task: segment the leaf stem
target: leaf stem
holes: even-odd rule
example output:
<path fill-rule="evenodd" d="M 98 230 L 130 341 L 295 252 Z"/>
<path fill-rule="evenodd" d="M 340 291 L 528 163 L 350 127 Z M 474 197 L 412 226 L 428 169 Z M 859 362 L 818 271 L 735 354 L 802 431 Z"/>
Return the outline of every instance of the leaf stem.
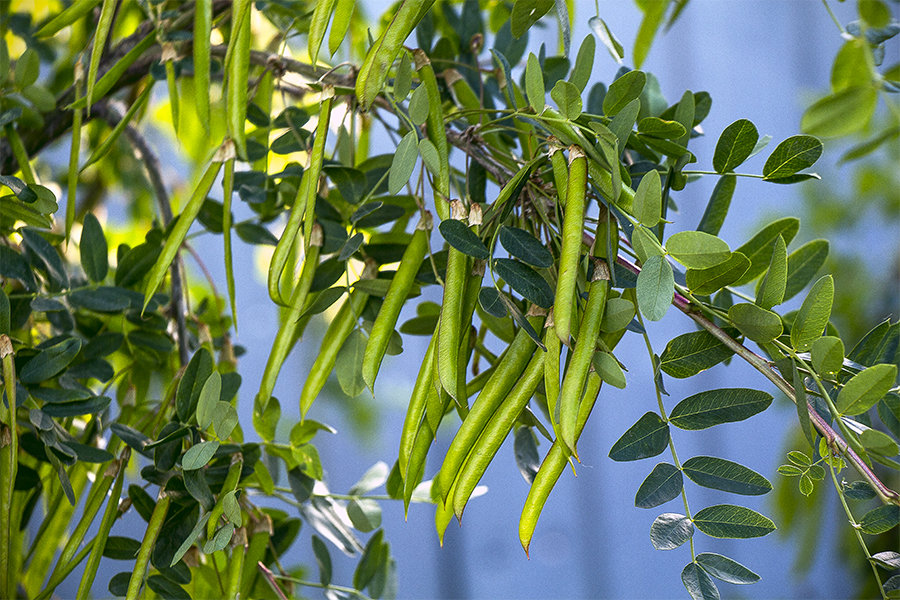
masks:
<path fill-rule="evenodd" d="M 720 176 L 725 174 L 716 171 L 700 170 L 684 170 L 681 172 L 685 175 L 713 175 Z M 765 176 L 759 174 L 739 173 L 735 173 L 731 172 L 726 174 L 734 176 L 741 177 L 761 179 L 765 179 Z"/>
<path fill-rule="evenodd" d="M 0 594 L 8 598 L 15 598 L 17 576 L 16 571 L 17 560 L 12 558 L 19 554 L 14 544 L 12 523 L 13 509 L 14 483 L 16 478 L 18 462 L 18 440 L 16 416 L 16 398 L 14 352 L 11 339 L 3 333 L 0 337 L 0 355 L 4 384 L 4 389 L 9 408 L 5 409 L 0 399 Z"/>
<path fill-rule="evenodd" d="M 860 525 L 856 522 L 840 486 L 836 476 L 834 467 L 828 461 L 829 470 L 833 483 L 839 499 L 860 546 L 864 553 L 867 561 L 872 568 L 882 599 L 887 600 L 880 574 L 879 574 L 877 565 L 872 562 L 870 553 L 860 530 Z"/>

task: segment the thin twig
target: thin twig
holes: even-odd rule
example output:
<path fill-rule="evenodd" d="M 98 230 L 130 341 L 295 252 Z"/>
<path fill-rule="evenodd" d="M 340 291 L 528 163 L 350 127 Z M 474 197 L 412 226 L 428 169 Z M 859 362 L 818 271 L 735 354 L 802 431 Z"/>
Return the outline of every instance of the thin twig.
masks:
<path fill-rule="evenodd" d="M 144 166 L 156 198 L 163 227 L 167 227 L 173 219 L 173 214 L 170 199 L 162 177 L 160 162 L 142 134 L 130 124 L 125 127 L 124 134 L 135 149 L 137 158 Z M 176 339 L 178 347 L 180 366 L 185 366 L 189 359 L 188 338 L 185 314 L 185 299 L 183 279 L 183 262 L 179 254 L 171 266 L 171 296 L 170 311 L 174 316 L 176 327 Z M 94 106 L 94 111 L 113 127 L 123 118 L 122 112 L 110 102 L 100 102 Z"/>

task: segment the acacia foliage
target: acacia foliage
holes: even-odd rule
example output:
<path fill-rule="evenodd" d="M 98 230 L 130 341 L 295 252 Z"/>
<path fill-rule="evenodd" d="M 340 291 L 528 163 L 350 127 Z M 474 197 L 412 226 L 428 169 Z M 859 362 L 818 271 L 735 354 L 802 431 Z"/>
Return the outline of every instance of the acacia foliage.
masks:
<path fill-rule="evenodd" d="M 622 388 L 629 383 L 615 350 L 620 343 L 647 343 L 658 395 L 608 452 L 613 461 L 637 461 L 670 452 L 636 490 L 635 506 L 650 509 L 681 497 L 687 514 L 664 512 L 651 523 L 650 542 L 663 551 L 691 542 L 682 581 L 693 598 L 718 598 L 716 582 L 751 584 L 760 576 L 731 558 L 703 552 L 701 536 L 750 539 L 774 531 L 774 521 L 724 495 L 722 503 L 691 510 L 685 481 L 738 496 L 763 495 L 773 488 L 766 476 L 720 456 L 676 457 L 671 430 L 697 431 L 753 417 L 773 402 L 765 388 L 701 390 L 665 409 L 665 377 L 687 378 L 731 358 L 746 360 L 797 406 L 798 425 L 810 446 L 791 453 L 780 474 L 796 477 L 804 495 L 829 474 L 841 498 L 878 505 L 843 504 L 868 558 L 865 535 L 888 532 L 898 524 L 898 494 L 881 481 L 880 469 L 896 469 L 899 401 L 896 384 L 900 325 L 884 320 L 849 350 L 830 320 L 835 285 L 819 273 L 829 248 L 825 239 L 792 246 L 799 220 L 780 217 L 735 246 L 718 236 L 741 177 L 754 176 L 777 185 L 806 181 L 824 146 L 817 135 L 840 135 L 865 127 L 880 93 L 895 91 L 896 66 L 880 70 L 884 44 L 898 29 L 868 1 L 836 61 L 832 95 L 812 106 L 799 133 L 768 147 L 751 121 L 739 118 L 718 134 L 710 172 L 696 170 L 692 143 L 711 107 L 710 94 L 688 90 L 673 104 L 665 99 L 653 74 L 638 69 L 658 28 L 678 17 L 685 2 L 648 4 L 630 67 L 590 87 L 597 48 L 594 35 L 571 47 L 565 3 L 398 2 L 369 37 L 355 2 L 199 1 L 195 3 L 80 0 L 36 24 L 25 15 L 0 13 L 21 52 L 0 44 L 2 148 L 0 339 L 4 381 L 0 467 L 0 590 L 47 598 L 84 560 L 78 595 L 89 594 L 101 557 L 135 560 L 135 566 L 110 578 L 107 589 L 116 596 L 269 596 L 301 589 L 300 571 L 280 563 L 304 522 L 310 525 L 320 584 L 332 594 L 393 595 L 395 567 L 371 491 L 383 485 L 392 500 L 433 503 L 439 536 L 463 510 L 504 439 L 513 434 L 516 460 L 530 487 L 520 519 L 520 540 L 527 553 L 543 506 L 564 469 L 578 461 L 578 441 L 604 385 Z M 429 336 L 392 467 L 379 462 L 339 500 L 328 491 L 314 441 L 331 427 L 309 418 L 332 371 L 347 397 L 375 388 L 384 356 L 401 353 L 404 334 Z M 231 255 L 231 237 L 274 247 L 267 271 L 269 296 L 282 315 L 259 391 L 242 389 L 232 336 L 237 285 Z M 157 86 L 168 93 L 168 111 L 179 145 L 196 160 L 196 175 L 174 214 L 155 148 L 136 129 Z M 228 300 L 206 290 L 187 292 L 180 256 L 200 231 L 223 236 Z M 273 390 L 286 357 L 297 342 L 321 346 L 296 402 L 302 419 L 288 428 Z M 120 169 L 135 215 L 154 215 L 125 238 L 95 216 L 112 168 Z M 669 234 L 677 194 L 702 175 L 719 179 L 700 223 Z M 253 33 L 261 16 L 279 36 L 305 35 L 308 63 L 274 52 Z M 645 330 L 675 309 L 698 325 L 654 350 Z M 555 18 L 561 32 L 559 54 L 528 52 L 528 31 Z M 41 151 L 71 127 L 69 168 L 49 174 Z M 434 479 L 426 479 L 428 455 L 440 426 L 456 430 Z M 360 557 L 352 582 L 332 583 L 332 549 Z M 878 568 L 897 568 L 897 554 L 884 551 L 871 559 L 883 595 L 895 594 L 897 578 L 881 581 Z M 114 528 L 122 512 L 133 508 L 148 524 L 138 540 Z M 615 60 L 625 62 L 625 50 L 601 18 L 590 25 Z M 323 341 L 303 339 L 308 321 L 331 308 L 333 314 Z M 68 524 L 74 530 L 58 558 L 44 542 Z M 891 140 L 890 128 L 851 152 L 852 158 Z M 762 173 L 737 172 L 748 157 L 766 152 Z M 254 493 L 279 498 L 288 511 L 258 507 Z M 397 142 L 386 154 L 369 141 L 384 130 Z M 65 218 L 59 219 L 54 182 L 67 185 Z M 441 303 L 415 300 L 427 286 L 440 286 Z M 253 423 L 239 423 L 237 400 L 253 405 Z M 243 202 L 254 216 L 234 223 L 232 203 Z M 401 307 L 416 304 L 416 316 L 399 324 Z M 859 480 L 840 484 L 836 474 L 851 469 Z M 125 473 L 129 460 L 141 467 L 139 479 Z M 777 312 L 796 295 L 799 311 Z M 550 450 L 540 457 L 536 436 L 546 438 Z M 223 201 L 209 198 L 221 178 Z M 869 77 L 848 77 L 865 64 Z M 148 180 L 150 192 L 127 182 Z M 260 441 L 244 441 L 248 425 Z"/>

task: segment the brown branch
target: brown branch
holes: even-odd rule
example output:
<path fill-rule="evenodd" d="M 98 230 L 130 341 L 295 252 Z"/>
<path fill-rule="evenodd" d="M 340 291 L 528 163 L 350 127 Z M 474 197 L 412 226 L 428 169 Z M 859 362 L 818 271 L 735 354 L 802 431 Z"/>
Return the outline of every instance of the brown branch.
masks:
<path fill-rule="evenodd" d="M 125 127 L 124 134 L 136 151 L 136 158 L 143 164 L 158 204 L 163 227 L 167 227 L 173 219 L 173 214 L 169 196 L 162 178 L 159 160 L 143 136 L 130 124 Z M 189 352 L 187 341 L 188 337 L 185 315 L 185 294 L 183 280 L 183 263 L 179 254 L 171 266 L 171 286 L 172 296 L 170 304 L 170 311 L 175 319 L 176 329 L 176 338 L 179 354 L 179 362 L 182 367 L 188 364 Z M 114 127 L 124 118 L 122 112 L 112 106 L 110 102 L 102 101 L 94 105 L 94 112 Z"/>

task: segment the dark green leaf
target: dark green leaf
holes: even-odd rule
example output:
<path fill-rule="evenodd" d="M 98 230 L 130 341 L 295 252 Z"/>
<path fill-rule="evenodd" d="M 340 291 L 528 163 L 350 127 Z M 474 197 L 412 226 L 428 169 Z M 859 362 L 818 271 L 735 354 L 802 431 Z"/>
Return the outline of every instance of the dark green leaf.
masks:
<path fill-rule="evenodd" d="M 17 177 L 5 175 L 0 175 L 0 184 L 9 187 L 19 200 L 27 204 L 34 203 L 38 198 L 34 190 L 29 187 L 26 183 Z"/>
<path fill-rule="evenodd" d="M 617 79 L 610 85 L 603 102 L 603 111 L 608 116 L 614 116 L 630 102 L 635 99 L 639 98 L 647 81 L 645 73 L 636 70 L 627 72 Z"/>
<path fill-rule="evenodd" d="M 734 560 L 719 554 L 713 553 L 702 553 L 696 556 L 696 562 L 709 574 L 723 581 L 734 584 L 751 584 L 760 580 L 760 576 L 741 564 Z"/>
<path fill-rule="evenodd" d="M 324 542 L 317 535 L 312 535 L 312 546 L 318 567 L 320 581 L 322 585 L 326 586 L 330 584 L 332 576 L 332 564 L 330 554 Z"/>
<path fill-rule="evenodd" d="M 33 252 L 40 264 L 35 265 L 47 274 L 49 284 L 53 292 L 68 288 L 69 281 L 65 266 L 58 252 L 41 234 L 29 227 L 18 229 L 28 249 Z"/>
<path fill-rule="evenodd" d="M 81 263 L 86 275 L 93 281 L 100 282 L 105 278 L 108 272 L 108 246 L 98 219 L 91 212 L 84 215 L 82 233 L 79 247 L 80 251 Z"/>
<path fill-rule="evenodd" d="M 634 502 L 636 507 L 643 508 L 652 508 L 665 503 L 675 498 L 681 493 L 683 486 L 683 478 L 680 470 L 669 463 L 659 463 L 645 479 L 637 491 Z"/>
<path fill-rule="evenodd" d="M 686 275 L 686 283 L 688 288 L 697 295 L 710 295 L 728 285 L 732 284 L 743 276 L 750 267 L 750 261 L 741 252 L 733 252 L 727 260 L 715 266 L 703 269 L 688 269 Z"/>
<path fill-rule="evenodd" d="M 110 427 L 111 431 L 120 438 L 123 442 L 134 450 L 148 457 L 152 457 L 152 454 L 145 447 L 152 441 L 146 435 L 128 426 L 118 423 L 112 423 Z"/>
<path fill-rule="evenodd" d="M 768 158 L 763 168 L 763 175 L 765 179 L 781 179 L 792 175 L 814 164 L 821 155 L 823 148 L 822 142 L 814 137 L 806 135 L 797 135 L 789 138 L 780 143 Z"/>
<path fill-rule="evenodd" d="M 540 268 L 550 268 L 553 264 L 553 256 L 544 244 L 528 232 L 522 229 L 503 225 L 500 230 L 499 239 L 504 248 L 513 256 L 532 266 Z"/>
<path fill-rule="evenodd" d="M 704 330 L 680 335 L 669 342 L 660 358 L 660 367 L 662 371 L 673 377 L 682 379 L 692 376 L 717 364 L 730 357 L 734 353 L 720 341 L 708 332 Z"/>
<path fill-rule="evenodd" d="M 720 596 L 717 588 L 715 584 L 708 574 L 695 563 L 691 561 L 683 570 L 681 574 L 681 578 L 684 585 L 693 600 L 719 600 Z"/>
<path fill-rule="evenodd" d="M 511 30 L 513 36 L 517 38 L 521 37 L 528 29 L 554 7 L 554 0 L 517 0 L 513 6 L 510 18 Z M 356 589 L 360 589 L 358 585 Z"/>
<path fill-rule="evenodd" d="M 682 466 L 685 475 L 697 484 L 709 488 L 745 495 L 761 495 L 770 491 L 772 486 L 765 477 L 754 471 L 737 463 L 720 458 L 705 456 L 698 456 L 687 460 Z"/>
<path fill-rule="evenodd" d="M 786 301 L 793 297 L 805 288 L 807 284 L 811 281 L 824 263 L 829 251 L 829 243 L 821 238 L 809 242 L 796 249 L 788 257 L 787 281 L 783 300 Z"/>
<path fill-rule="evenodd" d="M 194 414 L 204 384 L 213 371 L 213 359 L 207 350 L 201 347 L 193 356 L 184 373 L 176 391 L 176 409 L 179 419 L 183 422 L 188 422 Z"/>
<path fill-rule="evenodd" d="M 694 527 L 690 519 L 681 514 L 673 513 L 665 513 L 658 516 L 654 521 L 650 529 L 650 537 L 652 545 L 658 550 L 669 550 L 677 548 L 689 540 L 693 536 Z"/>
<path fill-rule="evenodd" d="M 669 439 L 669 427 L 655 412 L 647 412 L 615 442 L 609 453 L 611 459 L 617 461 L 631 461 L 656 456 L 666 449 Z"/>
<path fill-rule="evenodd" d="M 767 225 L 747 242 L 735 250 L 745 255 L 751 262 L 751 267 L 735 284 L 740 285 L 751 281 L 763 273 L 770 263 L 775 241 L 779 235 L 784 239 L 785 244 L 790 244 L 799 229 L 799 220 L 793 217 L 787 217 L 773 222 Z M 790 299 L 786 295 L 785 300 Z"/>
<path fill-rule="evenodd" d="M 102 554 L 105 558 L 109 558 L 115 560 L 134 560 L 141 545 L 140 541 L 132 538 L 117 536 L 109 536 L 106 541 Z"/>
<path fill-rule="evenodd" d="M 68 338 L 42 350 L 24 365 L 20 371 L 19 380 L 24 384 L 36 384 L 54 377 L 68 367 L 81 349 L 82 343 L 79 338 Z"/>
<path fill-rule="evenodd" d="M 524 297 L 540 307 L 549 308 L 553 305 L 554 293 L 548 282 L 530 267 L 518 261 L 511 259 L 495 259 L 493 265 L 496 272 L 502 278 L 516 291 Z"/>
<path fill-rule="evenodd" d="M 725 388 L 702 392 L 691 396 L 678 403 L 671 412 L 669 422 L 682 429 L 693 430 L 704 429 L 718 424 L 744 420 L 766 409 L 771 403 L 773 399 L 771 395 L 762 391 L 743 388 Z"/>
<path fill-rule="evenodd" d="M 132 305 L 132 297 L 128 290 L 111 286 L 101 286 L 94 289 L 85 289 L 73 291 L 68 297 L 69 303 L 75 306 L 97 312 L 110 313 L 116 313 L 122 311 Z"/>
<path fill-rule="evenodd" d="M 713 191 L 700 222 L 696 230 L 714 235 L 718 234 L 726 216 L 735 190 L 737 178 L 734 174 L 727 174 L 720 177 Z"/>
<path fill-rule="evenodd" d="M 501 293 L 492 287 L 482 287 L 479 293 L 479 302 L 481 307 L 489 314 L 499 318 L 504 318 L 507 314 L 506 304 L 500 298 Z"/>
<path fill-rule="evenodd" d="M 776 529 L 775 524 L 768 518 L 748 508 L 734 505 L 715 505 L 701 510 L 694 516 L 693 523 L 702 532 L 712 537 L 721 538 L 748 538 L 764 536 Z"/>
<path fill-rule="evenodd" d="M 462 221 L 455 219 L 446 219 L 440 223 L 439 228 L 442 235 L 452 247 L 466 255 L 479 259 L 484 260 L 488 259 L 490 255 L 488 249 L 476 234 Z"/>
<path fill-rule="evenodd" d="M 109 581 L 108 586 L 108 590 L 114 597 L 124 597 L 127 595 L 127 591 L 130 580 L 133 573 L 130 571 L 126 572 L 122 572 L 115 574 Z"/>
<path fill-rule="evenodd" d="M 744 119 L 739 119 L 727 127 L 721 134 L 716 146 L 713 159 L 714 169 L 719 173 L 723 174 L 733 170 L 747 159 L 753 151 L 759 137 L 757 129 L 751 121 Z"/>
<path fill-rule="evenodd" d="M 135 285 L 151 270 L 163 248 L 158 244 L 146 242 L 131 249 L 118 262 L 114 278 L 116 286 L 129 287 Z"/>
<path fill-rule="evenodd" d="M 637 294 L 638 306 L 642 314 L 650 320 L 657 321 L 663 318 L 674 296 L 674 273 L 671 266 L 663 256 L 655 255 L 649 257 L 644 264 L 642 269 L 637 278 Z"/>
<path fill-rule="evenodd" d="M 876 498 L 876 492 L 867 482 L 860 480 L 847 484 L 845 481 L 843 492 L 846 497 L 853 500 L 870 500 Z"/>
<path fill-rule="evenodd" d="M 104 396 L 96 396 L 89 399 L 70 402 L 46 404 L 42 407 L 43 412 L 53 417 L 67 417 L 78 416 L 88 414 L 98 414 L 107 408 L 112 400 L 108 397 Z"/>
<path fill-rule="evenodd" d="M 874 509 L 866 513 L 859 522 L 860 528 L 864 533 L 875 535 L 887 532 L 900 524 L 900 506 L 888 504 Z"/>
<path fill-rule="evenodd" d="M 70 448 L 75 451 L 79 461 L 97 464 L 109 462 L 115 458 L 113 454 L 106 450 L 83 444 L 68 439 L 65 443 Z"/>

